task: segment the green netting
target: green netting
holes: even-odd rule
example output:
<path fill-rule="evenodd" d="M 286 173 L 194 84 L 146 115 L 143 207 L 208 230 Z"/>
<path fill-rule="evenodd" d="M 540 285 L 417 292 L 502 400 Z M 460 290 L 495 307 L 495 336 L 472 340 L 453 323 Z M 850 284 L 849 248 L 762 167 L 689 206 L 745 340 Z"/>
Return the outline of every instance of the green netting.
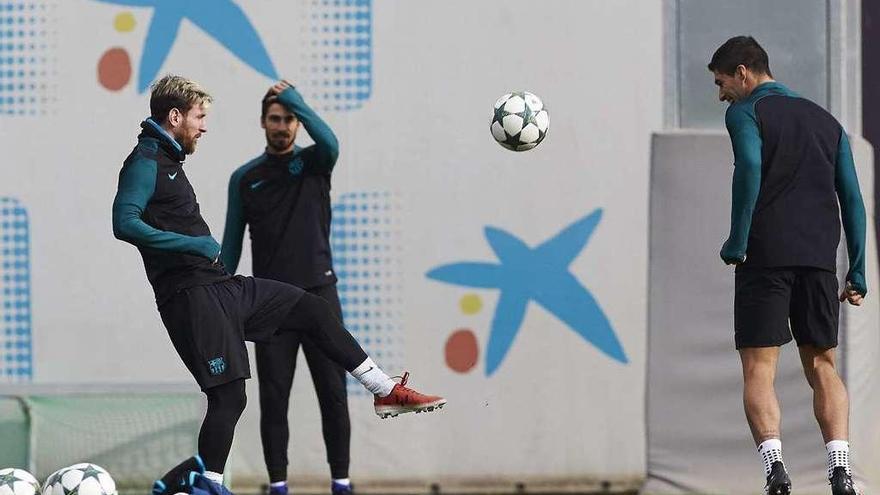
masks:
<path fill-rule="evenodd" d="M 10 397 L 0 397 L 0 468 L 14 467 L 24 469 L 28 469 L 28 421 L 22 403 L 19 399 Z"/>
<path fill-rule="evenodd" d="M 100 465 L 109 471 L 121 488 L 147 488 L 157 477 L 182 460 L 196 452 L 198 430 L 205 410 L 201 394 L 159 394 L 145 393 L 129 395 L 114 393 L 53 396 L 30 396 L 23 398 L 30 420 L 30 461 L 38 478 L 42 480 L 54 470 L 80 462 L 90 462 Z"/>

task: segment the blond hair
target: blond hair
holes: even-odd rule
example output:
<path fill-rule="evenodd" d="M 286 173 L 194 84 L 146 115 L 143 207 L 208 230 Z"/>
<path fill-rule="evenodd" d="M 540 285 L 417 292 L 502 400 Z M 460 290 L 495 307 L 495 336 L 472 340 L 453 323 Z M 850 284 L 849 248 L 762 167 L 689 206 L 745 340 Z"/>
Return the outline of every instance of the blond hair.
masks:
<path fill-rule="evenodd" d="M 196 105 L 203 105 L 208 106 L 213 100 L 212 96 L 198 83 L 180 76 L 168 74 L 151 85 L 150 109 L 152 119 L 161 124 L 165 121 L 171 109 L 177 108 L 181 113 L 185 114 Z"/>

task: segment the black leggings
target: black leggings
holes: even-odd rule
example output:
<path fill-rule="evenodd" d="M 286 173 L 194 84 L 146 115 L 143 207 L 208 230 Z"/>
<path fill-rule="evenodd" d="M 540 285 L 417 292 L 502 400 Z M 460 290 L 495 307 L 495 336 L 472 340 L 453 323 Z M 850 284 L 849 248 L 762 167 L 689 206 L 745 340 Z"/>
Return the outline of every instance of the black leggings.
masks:
<path fill-rule="evenodd" d="M 367 355 L 352 335 L 346 330 L 329 303 L 323 298 L 310 293 L 306 292 L 296 304 L 282 322 L 281 330 L 302 332 L 313 343 L 331 360 L 349 372 L 353 370 L 367 359 Z"/>
<path fill-rule="evenodd" d="M 246 405 L 245 383 L 243 378 L 208 389 L 206 393 L 208 401 L 207 412 L 201 427 L 198 442 L 198 450 L 207 470 L 219 473 L 223 472 L 233 440 L 235 427 Z"/>
<path fill-rule="evenodd" d="M 335 479 L 347 478 L 350 458 L 350 420 L 348 407 L 345 370 L 326 356 L 307 336 L 300 332 L 285 332 L 270 343 L 257 343 L 255 347 L 260 393 L 260 428 L 265 462 L 271 483 L 287 480 L 289 436 L 288 412 L 298 350 L 301 346 L 309 368 L 321 411 L 322 431 L 331 477 Z M 313 294 L 321 297 L 328 302 L 338 320 L 342 321 L 341 308 L 335 284 L 308 290 Z"/>

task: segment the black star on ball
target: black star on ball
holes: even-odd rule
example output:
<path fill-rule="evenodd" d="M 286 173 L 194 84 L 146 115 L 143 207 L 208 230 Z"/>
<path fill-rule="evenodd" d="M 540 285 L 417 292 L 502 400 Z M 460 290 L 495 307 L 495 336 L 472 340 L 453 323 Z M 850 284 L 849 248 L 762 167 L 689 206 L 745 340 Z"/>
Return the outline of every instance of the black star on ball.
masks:
<path fill-rule="evenodd" d="M 521 144 L 522 144 L 519 139 L 519 133 L 512 136 L 506 133 L 507 137 L 503 143 L 504 144 L 514 149 Z"/>
<path fill-rule="evenodd" d="M 493 120 L 503 124 L 503 117 L 509 113 L 503 110 L 504 106 L 505 105 L 500 105 L 502 106 L 494 110 L 494 118 Z"/>
<path fill-rule="evenodd" d="M 95 468 L 94 465 L 89 464 L 84 468 L 80 469 L 83 474 L 82 480 L 79 482 L 81 483 L 89 478 L 94 478 L 100 483 L 99 475 L 104 472 Z"/>
<path fill-rule="evenodd" d="M 14 488 L 13 483 L 20 480 L 14 475 L 14 471 L 11 471 L 7 474 L 0 474 L 0 488 L 6 486 L 10 487 L 10 491 L 14 492 Z"/>

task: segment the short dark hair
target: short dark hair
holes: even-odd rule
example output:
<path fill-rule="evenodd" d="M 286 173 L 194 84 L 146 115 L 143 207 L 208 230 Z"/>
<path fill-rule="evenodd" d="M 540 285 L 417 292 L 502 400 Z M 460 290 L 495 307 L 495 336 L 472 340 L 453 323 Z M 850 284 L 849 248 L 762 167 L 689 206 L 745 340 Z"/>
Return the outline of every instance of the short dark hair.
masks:
<path fill-rule="evenodd" d="M 267 113 L 268 109 L 272 104 L 277 102 L 277 95 L 271 90 L 266 93 L 266 94 L 263 98 L 261 104 L 261 119 L 264 119 Z"/>
<path fill-rule="evenodd" d="M 708 66 L 709 71 L 730 75 L 734 74 L 738 66 L 742 65 L 754 72 L 767 75 L 772 77 L 767 53 L 752 36 L 737 36 L 729 39 L 715 51 Z"/>
<path fill-rule="evenodd" d="M 261 104 L 261 121 L 265 118 L 268 111 L 272 104 L 278 103 L 281 104 L 278 99 L 278 95 L 276 94 L 270 89 L 263 98 Z M 299 118 L 295 116 L 295 118 Z"/>

